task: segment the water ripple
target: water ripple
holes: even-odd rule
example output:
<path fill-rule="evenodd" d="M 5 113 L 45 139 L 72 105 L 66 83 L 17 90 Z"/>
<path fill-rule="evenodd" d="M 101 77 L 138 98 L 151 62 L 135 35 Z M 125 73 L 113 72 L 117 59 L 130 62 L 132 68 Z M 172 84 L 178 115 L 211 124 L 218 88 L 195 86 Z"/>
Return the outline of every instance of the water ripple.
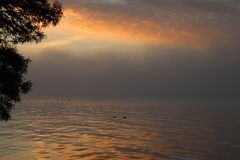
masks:
<path fill-rule="evenodd" d="M 61 102 L 27 102 L 17 107 L 13 115 L 14 117 L 12 121 L 0 123 L 0 141 L 0 160 L 17 160 L 21 159 L 32 160 L 63 160 L 94 159 L 98 160 L 109 159 L 117 159 L 121 160 L 128 159 L 161 160 L 214 160 L 225 159 L 236 160 L 240 159 L 239 149 L 240 143 L 239 133 L 240 130 L 237 124 L 240 124 L 237 116 L 226 117 L 222 112 L 207 108 L 200 110 L 194 110 L 191 108 L 184 108 L 170 107 L 168 108 L 160 106 L 117 106 L 108 105 L 104 106 L 92 105 L 82 105 L 81 103 Z M 239 109 L 234 109 L 233 116 L 239 111 Z M 215 119 L 211 116 L 215 114 Z"/>

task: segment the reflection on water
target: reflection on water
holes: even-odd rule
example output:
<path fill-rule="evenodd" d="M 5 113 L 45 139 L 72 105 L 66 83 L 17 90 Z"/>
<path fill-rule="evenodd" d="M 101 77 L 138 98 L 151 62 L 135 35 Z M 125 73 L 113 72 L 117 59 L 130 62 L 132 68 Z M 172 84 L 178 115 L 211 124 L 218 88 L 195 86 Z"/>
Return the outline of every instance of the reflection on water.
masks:
<path fill-rule="evenodd" d="M 139 106 L 131 105 L 107 105 L 85 104 L 80 102 L 48 101 L 30 101 L 24 103 L 17 107 L 13 114 L 13 120 L 0 123 L 0 160 L 53 160 L 116 159 L 122 160 L 129 159 L 160 160 L 222 160 L 240 160 L 240 121 L 239 119 L 240 107 L 174 107 L 143 105 Z"/>

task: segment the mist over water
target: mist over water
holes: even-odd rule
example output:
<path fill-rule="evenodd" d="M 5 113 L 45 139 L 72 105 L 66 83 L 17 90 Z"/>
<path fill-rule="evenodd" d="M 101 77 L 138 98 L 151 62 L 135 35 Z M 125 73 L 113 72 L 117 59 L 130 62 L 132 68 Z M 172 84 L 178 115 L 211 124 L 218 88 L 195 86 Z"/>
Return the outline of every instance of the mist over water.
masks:
<path fill-rule="evenodd" d="M 38 99 L 49 99 L 47 100 L 29 100 L 17 105 L 12 113 L 12 120 L 5 122 L 0 122 L 0 160 L 104 160 L 108 159 L 127 160 L 240 160 L 240 154 L 240 53 L 240 0 L 104 0 L 70 0 L 62 2 L 64 15 L 61 21 L 56 25 L 62 15 L 60 0 L 31 1 L 24 0 L 0 1 L 0 46 L 10 48 L 13 56 L 0 53 L 0 119 L 7 120 L 9 116 L 8 112 L 12 105 L 21 98 Z M 32 60 L 26 76 L 24 76 L 28 61 L 23 58 L 13 58 L 19 53 Z M 26 77 L 33 82 L 32 93 L 22 98 L 19 93 L 26 93 L 32 86 L 31 82 L 24 82 Z M 49 38 L 39 44 L 25 42 L 39 42 L 43 39 L 42 30 Z M 93 100 L 89 101 L 78 100 L 78 98 Z M 47 28 L 48 24 L 56 26 Z M 136 100 L 140 103 L 131 103 Z M 16 46 L 19 52 L 14 49 Z M 1 52 L 5 53 L 5 48 Z"/>
<path fill-rule="evenodd" d="M 240 139 L 239 135 L 240 131 L 239 107 L 212 107 L 176 106 L 120 104 L 88 103 L 78 101 L 51 101 L 27 101 L 17 106 L 12 115 L 13 119 L 8 122 L 4 122 L 0 123 L 0 154 L 1 160 L 17 160 L 21 159 L 36 160 L 43 160 L 47 159 L 54 160 L 98 159 L 130 159 L 173 160 L 218 160 L 222 159 L 237 160 L 240 158 Z"/>

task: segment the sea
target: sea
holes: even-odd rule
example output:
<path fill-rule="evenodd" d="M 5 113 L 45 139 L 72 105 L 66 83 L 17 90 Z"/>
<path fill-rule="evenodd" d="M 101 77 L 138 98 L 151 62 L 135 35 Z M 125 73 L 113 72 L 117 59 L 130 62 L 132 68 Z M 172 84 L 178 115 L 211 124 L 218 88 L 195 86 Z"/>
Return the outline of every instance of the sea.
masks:
<path fill-rule="evenodd" d="M 104 102 L 95 102 L 64 100 L 28 100 L 16 105 L 12 113 L 12 119 L 6 122 L 0 121 L 0 160 L 240 160 L 240 106 L 225 106 L 185 105 L 137 104 L 130 103 Z"/>

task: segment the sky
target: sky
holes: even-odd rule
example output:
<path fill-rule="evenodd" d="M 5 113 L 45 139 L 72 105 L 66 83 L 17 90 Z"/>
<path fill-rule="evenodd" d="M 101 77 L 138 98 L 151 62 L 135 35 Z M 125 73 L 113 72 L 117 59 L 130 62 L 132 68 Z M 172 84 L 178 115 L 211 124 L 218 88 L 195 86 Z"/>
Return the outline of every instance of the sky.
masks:
<path fill-rule="evenodd" d="M 34 83 L 33 90 L 28 97 L 47 98 L 73 98 L 115 100 L 136 100 L 178 103 L 240 104 L 240 29 L 240 0 L 234 0 L 118 0 L 68 0 L 62 2 L 64 10 L 64 17 L 58 26 L 46 29 L 47 39 L 38 44 L 27 44 L 19 46 L 19 50 L 27 57 L 33 59 L 29 68 L 28 76 Z"/>

